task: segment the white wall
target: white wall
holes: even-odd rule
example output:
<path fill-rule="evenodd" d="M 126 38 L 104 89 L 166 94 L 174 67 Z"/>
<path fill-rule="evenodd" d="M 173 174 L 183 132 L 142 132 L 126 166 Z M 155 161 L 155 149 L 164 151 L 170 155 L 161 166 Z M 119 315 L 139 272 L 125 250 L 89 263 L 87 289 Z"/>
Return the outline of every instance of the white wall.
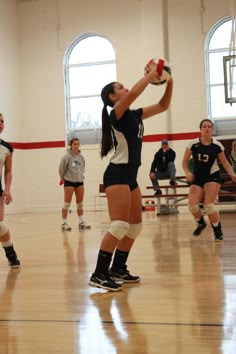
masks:
<path fill-rule="evenodd" d="M 104 0 L 28 0 L 8 1 L 0 0 L 0 44 L 1 56 L 0 73 L 5 85 L 0 87 L 1 110 L 6 119 L 6 130 L 2 137 L 9 141 L 20 142 L 33 142 L 60 141 L 65 139 L 65 121 L 63 63 L 65 50 L 76 37 L 87 32 L 95 32 L 106 36 L 112 43 L 116 51 L 118 80 L 130 88 L 143 74 L 144 65 L 150 58 L 162 56 L 169 51 L 169 59 L 173 67 L 173 74 L 175 82 L 174 93 L 171 107 L 169 111 L 145 122 L 145 134 L 180 133 L 198 130 L 198 122 L 206 116 L 206 102 L 204 52 L 204 45 L 206 34 L 214 23 L 225 16 L 230 15 L 228 1 L 216 0 L 204 0 L 204 11 L 201 11 L 201 0 L 122 0 L 118 1 Z M 15 150 L 13 189 L 14 204 L 8 208 L 8 212 L 23 210 L 31 211 L 60 209 L 63 198 L 63 190 L 59 185 L 58 166 L 61 156 L 66 152 L 64 148 L 51 149 Z M 97 192 L 107 160 L 100 161 L 98 146 L 81 146 L 86 160 L 86 191 L 84 204 L 86 209 L 94 208 L 94 196 Z M 150 184 L 148 174 L 154 153 L 159 147 L 159 143 L 143 143 L 143 162 L 139 174 L 139 183 L 144 193 L 146 185 Z M 159 99 L 163 91 L 163 87 L 150 86 L 134 105 L 137 107 L 152 103 Z M 182 175 L 181 160 L 187 141 L 175 141 L 170 143 L 177 153 L 177 173 Z M 168 34 L 162 30 L 164 25 L 168 25 Z M 168 13 L 162 5 L 167 4 Z"/>
<path fill-rule="evenodd" d="M 0 75 L 1 79 L 0 92 L 0 112 L 3 114 L 5 122 L 5 130 L 1 137 L 7 141 L 22 141 L 24 130 L 22 126 L 21 101 L 20 74 L 20 67 L 19 60 L 20 56 L 16 6 L 15 0 L 0 0 L 0 51 L 1 55 L 0 66 Z M 13 200 L 16 201 L 15 209 L 21 209 L 25 203 L 22 185 L 23 180 L 18 171 L 22 171 L 22 167 L 24 163 L 24 157 L 21 151 L 17 151 L 16 154 L 20 157 L 13 164 L 14 181 L 12 190 L 13 196 Z M 13 205 L 7 209 L 9 210 L 14 206 Z"/>

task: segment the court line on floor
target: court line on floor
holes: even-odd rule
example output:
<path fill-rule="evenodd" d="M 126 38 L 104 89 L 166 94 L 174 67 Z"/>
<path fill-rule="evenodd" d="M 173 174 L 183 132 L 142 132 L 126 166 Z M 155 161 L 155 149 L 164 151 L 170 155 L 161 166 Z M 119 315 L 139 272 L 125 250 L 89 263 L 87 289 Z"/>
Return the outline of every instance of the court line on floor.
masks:
<path fill-rule="evenodd" d="M 191 326 L 195 327 L 199 326 L 200 327 L 231 327 L 232 325 L 233 324 L 207 323 L 180 323 L 174 322 L 176 323 L 154 322 L 124 321 L 122 321 L 122 324 L 129 325 L 143 325 L 164 326 Z M 9 322 L 30 323 L 76 323 L 85 324 L 89 322 L 87 321 L 75 320 L 37 320 L 29 319 L 31 320 L 13 319 L 0 319 L 0 322 L 6 322 L 11 323 Z M 111 324 L 115 325 L 113 321 L 99 321 L 99 323 L 106 324 Z M 94 320 L 93 323 L 94 325 Z"/>

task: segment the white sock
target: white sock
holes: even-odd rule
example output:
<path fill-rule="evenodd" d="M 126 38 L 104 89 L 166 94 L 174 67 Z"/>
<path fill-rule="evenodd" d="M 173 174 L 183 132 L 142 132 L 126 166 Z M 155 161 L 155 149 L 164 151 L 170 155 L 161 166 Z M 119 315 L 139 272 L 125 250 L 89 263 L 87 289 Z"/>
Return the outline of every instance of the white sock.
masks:
<path fill-rule="evenodd" d="M 67 219 L 63 219 L 62 221 L 63 225 L 65 223 L 67 223 Z"/>
<path fill-rule="evenodd" d="M 79 223 L 82 223 L 83 221 L 83 215 L 80 215 L 79 218 Z"/>
<path fill-rule="evenodd" d="M 212 223 L 213 226 L 216 227 L 219 225 L 219 221 L 218 223 Z"/>
<path fill-rule="evenodd" d="M 8 247 L 12 246 L 14 244 L 10 241 L 12 240 L 10 240 L 5 242 L 3 241 L 1 242 L 3 247 L 5 248 Z"/>

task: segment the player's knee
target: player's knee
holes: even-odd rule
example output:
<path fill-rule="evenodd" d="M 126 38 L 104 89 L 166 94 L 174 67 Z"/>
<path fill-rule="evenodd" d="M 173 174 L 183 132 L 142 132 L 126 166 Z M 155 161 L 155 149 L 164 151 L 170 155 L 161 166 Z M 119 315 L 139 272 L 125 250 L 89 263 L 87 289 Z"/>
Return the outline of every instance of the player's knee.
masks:
<path fill-rule="evenodd" d="M 210 204 L 206 204 L 204 207 L 205 211 L 207 215 L 215 213 L 217 211 L 215 206 L 214 203 L 208 203 Z"/>
<path fill-rule="evenodd" d="M 1 221 L 0 224 L 0 237 L 4 236 L 9 230 L 7 226 L 4 221 Z"/>
<path fill-rule="evenodd" d="M 78 210 L 81 209 L 83 209 L 83 202 L 79 203 L 76 204 Z"/>
<path fill-rule="evenodd" d="M 67 210 L 68 212 L 70 208 L 70 203 L 65 202 L 63 206 L 63 209 Z"/>
<path fill-rule="evenodd" d="M 119 220 L 115 220 L 111 222 L 110 227 L 108 231 L 116 238 L 119 240 L 121 240 L 127 233 L 129 228 L 129 224 L 130 223 Z"/>
<path fill-rule="evenodd" d="M 193 205 L 189 204 L 188 207 L 191 213 L 196 214 L 200 209 L 198 204 Z"/>
<path fill-rule="evenodd" d="M 142 222 L 139 223 L 133 224 L 132 223 L 129 227 L 129 229 L 127 233 L 127 236 L 132 239 L 136 239 L 141 232 L 142 228 Z"/>

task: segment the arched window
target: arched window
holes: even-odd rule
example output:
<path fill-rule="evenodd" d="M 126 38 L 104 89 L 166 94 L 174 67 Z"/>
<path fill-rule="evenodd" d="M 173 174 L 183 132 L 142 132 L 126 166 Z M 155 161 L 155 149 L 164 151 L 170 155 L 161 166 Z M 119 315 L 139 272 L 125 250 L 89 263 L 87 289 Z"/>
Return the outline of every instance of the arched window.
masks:
<path fill-rule="evenodd" d="M 100 143 L 101 137 L 101 121 L 102 101 L 100 95 L 102 88 L 108 83 L 116 80 L 116 59 L 114 49 L 109 40 L 97 34 L 89 34 L 84 36 L 80 37 L 71 44 L 65 53 L 64 64 L 65 92 L 66 115 L 67 135 L 68 141 L 73 137 L 78 137 L 82 144 L 93 144 Z"/>
<path fill-rule="evenodd" d="M 216 135 L 229 135 L 236 134 L 236 105 L 227 103 L 225 101 L 224 71 L 223 61 L 223 57 L 228 56 L 230 52 L 230 44 L 232 29 L 232 18 L 227 17 L 215 24 L 208 34 L 206 39 L 205 50 L 206 70 L 208 114 L 208 118 L 214 121 Z M 236 82 L 233 82 L 234 87 L 236 87 Z"/>

